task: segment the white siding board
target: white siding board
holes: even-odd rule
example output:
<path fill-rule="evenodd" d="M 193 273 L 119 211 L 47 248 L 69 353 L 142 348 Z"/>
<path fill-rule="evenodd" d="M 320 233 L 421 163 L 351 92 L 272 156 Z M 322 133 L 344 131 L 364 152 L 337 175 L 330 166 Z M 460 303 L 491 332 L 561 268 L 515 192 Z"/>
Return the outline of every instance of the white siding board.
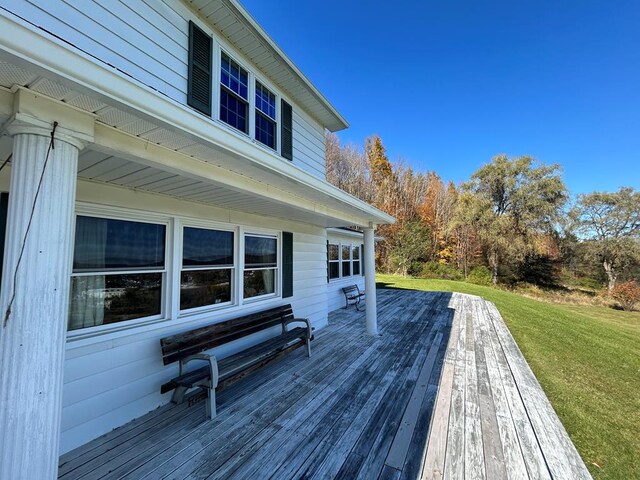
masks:
<path fill-rule="evenodd" d="M 173 86 L 183 83 L 186 90 L 186 68 L 182 76 L 184 82 L 179 81 L 181 75 L 176 71 L 170 69 L 173 65 L 165 65 L 155 60 L 137 46 L 132 38 L 130 44 L 109 30 L 103 25 L 93 20 L 93 18 L 101 18 L 102 9 L 96 0 L 86 0 L 84 10 L 91 9 L 92 19 L 74 6 L 61 2 L 52 3 L 41 0 L 15 0 L 11 2 L 2 0 L 2 5 L 9 10 L 50 31 L 84 51 L 132 76 L 141 82 L 164 93 L 175 100 L 185 103 L 186 98 L 179 88 Z M 122 55 L 123 50 L 127 52 L 126 56 Z"/>

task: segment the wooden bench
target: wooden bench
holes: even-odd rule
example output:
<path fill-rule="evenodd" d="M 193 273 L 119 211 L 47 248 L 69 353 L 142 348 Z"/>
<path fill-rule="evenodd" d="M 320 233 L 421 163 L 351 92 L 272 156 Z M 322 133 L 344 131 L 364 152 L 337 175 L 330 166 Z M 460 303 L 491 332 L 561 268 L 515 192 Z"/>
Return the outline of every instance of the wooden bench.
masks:
<path fill-rule="evenodd" d="M 231 384 L 283 355 L 305 345 L 309 357 L 311 353 L 312 328 L 308 319 L 294 317 L 291 305 L 286 305 L 221 322 L 161 339 L 161 346 L 164 365 L 179 361 L 179 375 L 161 386 L 161 394 L 173 390 L 172 403 L 182 403 L 186 391 L 197 386 L 208 391 L 207 404 L 207 415 L 210 419 L 216 416 L 215 391 Z M 275 326 L 281 326 L 281 334 L 277 336 L 218 361 L 214 355 L 202 352 L 270 328 Z M 195 360 L 206 362 L 206 366 L 186 372 L 187 364 Z M 305 326 L 288 329 L 289 323 L 302 322 Z"/>
<path fill-rule="evenodd" d="M 360 311 L 361 300 L 365 298 L 365 291 L 360 291 L 358 286 L 354 284 L 350 286 L 342 288 L 342 291 L 345 296 L 345 309 L 347 309 L 349 305 L 355 305 L 357 311 Z"/>

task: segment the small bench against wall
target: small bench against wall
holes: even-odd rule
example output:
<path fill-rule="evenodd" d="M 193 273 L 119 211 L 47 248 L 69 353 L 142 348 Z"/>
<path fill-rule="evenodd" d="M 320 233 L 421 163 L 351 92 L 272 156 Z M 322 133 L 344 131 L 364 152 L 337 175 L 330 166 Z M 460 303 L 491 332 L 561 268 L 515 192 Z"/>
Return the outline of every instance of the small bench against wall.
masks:
<path fill-rule="evenodd" d="M 365 291 L 360 291 L 358 286 L 354 284 L 350 286 L 342 288 L 342 291 L 345 296 L 345 310 L 350 305 L 355 305 L 357 311 L 361 311 L 360 308 L 361 303 L 365 298 Z"/>
<path fill-rule="evenodd" d="M 207 407 L 207 415 L 209 419 L 216 416 L 216 408 L 215 391 L 229 385 L 299 347 L 306 346 L 308 357 L 311 353 L 312 328 L 308 319 L 294 317 L 291 305 L 286 305 L 221 322 L 161 339 L 161 344 L 164 366 L 179 360 L 180 364 L 179 375 L 161 386 L 161 394 L 173 390 L 172 402 L 179 403 L 183 401 L 185 393 L 191 388 L 198 387 L 208 390 Z M 245 349 L 231 356 L 218 361 L 215 356 L 202 352 L 270 328 L 281 325 L 282 330 L 280 335 Z M 206 366 L 187 372 L 185 368 L 193 360 L 205 362 Z M 305 327 L 296 327 L 289 330 L 288 325 L 297 322 L 305 323 Z"/>

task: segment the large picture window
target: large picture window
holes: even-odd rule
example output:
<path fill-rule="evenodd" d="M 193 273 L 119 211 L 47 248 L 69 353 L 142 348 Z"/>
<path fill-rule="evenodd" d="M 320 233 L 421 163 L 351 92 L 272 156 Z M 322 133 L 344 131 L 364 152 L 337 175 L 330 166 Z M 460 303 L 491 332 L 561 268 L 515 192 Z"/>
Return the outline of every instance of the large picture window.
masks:
<path fill-rule="evenodd" d="M 246 234 L 244 237 L 244 298 L 250 298 L 264 295 L 275 294 L 277 289 L 276 283 L 277 279 L 278 243 L 277 237 L 273 236 L 262 235 Z"/>
<path fill-rule="evenodd" d="M 248 72 L 244 69 L 235 61 L 223 52 L 221 56 L 220 101 L 220 120 L 245 133 L 248 133 L 248 112 L 249 108 L 248 95 Z"/>
<path fill-rule="evenodd" d="M 180 282 L 180 309 L 185 310 L 204 306 L 228 303 L 232 301 L 232 294 L 234 259 L 234 233 L 230 231 L 222 231 L 202 228 L 184 227 L 183 232 L 183 249 L 182 268 Z"/>
<path fill-rule="evenodd" d="M 136 318 L 160 316 L 162 312 L 162 293 L 165 274 L 165 249 L 166 225 L 84 216 L 78 216 L 76 220 L 75 242 L 68 328 L 70 330 L 120 322 Z"/>

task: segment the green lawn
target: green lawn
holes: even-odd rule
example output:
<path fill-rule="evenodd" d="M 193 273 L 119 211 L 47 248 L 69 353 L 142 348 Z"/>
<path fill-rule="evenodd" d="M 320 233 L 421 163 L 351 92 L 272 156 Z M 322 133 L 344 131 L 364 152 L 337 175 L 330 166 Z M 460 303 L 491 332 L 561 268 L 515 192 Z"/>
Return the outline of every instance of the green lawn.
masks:
<path fill-rule="evenodd" d="M 550 304 L 493 288 L 453 281 L 416 279 L 387 275 L 377 275 L 377 281 L 387 287 L 439 291 L 452 291 L 478 295 L 495 303 L 590 471 L 595 479 L 640 479 L 640 313 L 619 311 L 604 307 Z"/>

